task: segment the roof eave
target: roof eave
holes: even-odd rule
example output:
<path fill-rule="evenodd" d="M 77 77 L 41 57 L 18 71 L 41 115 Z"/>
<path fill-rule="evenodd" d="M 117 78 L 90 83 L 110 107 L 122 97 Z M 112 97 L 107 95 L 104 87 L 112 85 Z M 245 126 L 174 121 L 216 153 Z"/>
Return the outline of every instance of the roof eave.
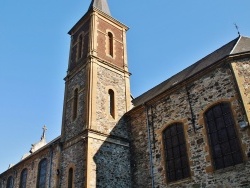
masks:
<path fill-rule="evenodd" d="M 53 140 L 52 141 L 48 143 L 44 146 L 33 153 L 32 153 L 28 156 L 22 160 L 18 162 L 18 163 L 14 165 L 10 168 L 0 174 L 0 176 L 6 173 L 10 170 L 15 168 L 17 166 L 22 162 L 27 160 L 34 156 L 38 153 L 39 153 L 43 150 L 47 149 L 48 148 L 60 140 L 61 136 L 59 136 Z"/>
<path fill-rule="evenodd" d="M 223 63 L 223 62 L 228 61 L 235 58 L 241 58 L 245 56 L 250 56 L 250 51 L 246 51 L 248 52 L 244 52 L 235 54 L 231 54 L 226 56 L 215 62 L 209 66 L 201 70 L 195 74 L 189 77 L 188 77 L 182 81 L 175 85 L 174 85 L 167 89 L 163 91 L 154 97 L 141 103 L 140 103 L 132 109 L 126 114 L 130 114 L 130 111 L 133 112 L 131 111 L 137 110 L 143 107 L 143 106 L 152 104 L 161 96 L 165 93 L 169 91 L 170 92 L 177 89 L 181 87 L 192 80 L 203 75 L 202 73 L 205 71 L 209 71 L 213 70 Z M 132 102 L 133 104 L 133 99 Z"/>

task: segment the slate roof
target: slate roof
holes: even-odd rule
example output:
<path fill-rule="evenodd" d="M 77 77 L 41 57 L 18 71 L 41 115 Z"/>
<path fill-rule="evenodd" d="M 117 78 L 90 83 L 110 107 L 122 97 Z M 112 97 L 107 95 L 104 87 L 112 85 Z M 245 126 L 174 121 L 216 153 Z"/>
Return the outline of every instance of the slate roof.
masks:
<path fill-rule="evenodd" d="M 110 10 L 108 5 L 107 0 L 92 0 L 91 4 L 90 5 L 89 9 L 92 9 L 94 7 L 100 10 L 110 16 L 111 16 Z"/>
<path fill-rule="evenodd" d="M 199 72 L 214 64 L 220 60 L 230 55 L 241 53 L 248 52 L 250 51 L 250 38 L 241 36 L 240 36 L 235 39 L 218 49 L 197 62 L 178 73 L 160 84 L 144 93 L 133 100 L 132 101 L 135 107 L 141 105 L 157 96 L 167 90 L 187 79 L 193 76 Z"/>

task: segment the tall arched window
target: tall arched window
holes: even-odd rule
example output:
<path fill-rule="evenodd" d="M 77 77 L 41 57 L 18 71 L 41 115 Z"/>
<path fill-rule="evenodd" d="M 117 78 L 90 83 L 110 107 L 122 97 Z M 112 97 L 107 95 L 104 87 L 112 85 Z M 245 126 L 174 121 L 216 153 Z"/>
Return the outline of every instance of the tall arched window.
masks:
<path fill-rule="evenodd" d="M 37 184 L 37 188 L 45 188 L 46 186 L 46 180 L 47 164 L 47 159 L 44 159 L 40 161 L 38 168 Z"/>
<path fill-rule="evenodd" d="M 214 106 L 207 110 L 205 117 L 207 130 L 212 156 L 213 162 L 215 169 L 220 169 L 235 165 L 243 162 L 243 159 L 238 138 L 236 133 L 234 119 L 232 115 L 231 108 L 229 103 L 221 103 Z"/>
<path fill-rule="evenodd" d="M 82 50 L 83 44 L 83 38 L 82 34 L 81 34 L 78 39 L 78 48 L 77 52 L 78 56 L 77 54 L 77 59 L 80 59 L 82 57 L 82 53 L 83 49 Z"/>
<path fill-rule="evenodd" d="M 77 117 L 78 105 L 78 100 L 79 94 L 78 89 L 77 87 L 74 91 L 73 106 L 73 113 L 72 117 L 74 121 Z"/>
<path fill-rule="evenodd" d="M 68 188 L 73 188 L 73 168 L 70 168 L 68 174 Z"/>
<path fill-rule="evenodd" d="M 20 184 L 19 188 L 26 188 L 27 176 L 28 171 L 29 170 L 25 169 L 21 172 L 20 183 Z"/>
<path fill-rule="evenodd" d="M 14 186 L 14 179 L 11 175 L 10 178 L 9 176 L 7 180 L 7 184 L 6 188 L 13 188 Z"/>
<path fill-rule="evenodd" d="M 109 96 L 109 112 L 112 117 L 115 118 L 115 98 L 114 91 L 111 89 L 110 88 L 108 92 Z"/>
<path fill-rule="evenodd" d="M 176 123 L 169 126 L 165 129 L 163 133 L 164 145 L 165 154 L 166 168 L 167 178 L 168 182 L 171 182 L 180 180 L 185 178 L 190 177 L 190 172 L 188 158 L 185 140 L 184 130 L 183 129 L 183 125 L 180 123 Z"/>
<path fill-rule="evenodd" d="M 113 57 L 113 34 L 110 32 L 108 32 L 108 51 L 109 55 Z"/>

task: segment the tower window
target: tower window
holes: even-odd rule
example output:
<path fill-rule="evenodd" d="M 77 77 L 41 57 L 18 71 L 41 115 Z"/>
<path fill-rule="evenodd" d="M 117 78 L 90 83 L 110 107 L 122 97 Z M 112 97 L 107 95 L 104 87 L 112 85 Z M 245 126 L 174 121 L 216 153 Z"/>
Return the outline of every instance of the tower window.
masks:
<path fill-rule="evenodd" d="M 78 39 L 78 48 L 77 55 L 78 53 L 77 58 L 78 59 L 80 59 L 82 57 L 82 53 L 83 49 L 82 50 L 83 44 L 83 38 L 82 34 L 81 34 Z"/>
<path fill-rule="evenodd" d="M 108 32 L 108 54 L 113 57 L 113 34 L 110 32 Z"/>
<path fill-rule="evenodd" d="M 14 186 L 14 180 L 12 176 L 10 176 L 7 180 L 7 184 L 6 188 L 13 188 Z"/>
<path fill-rule="evenodd" d="M 70 168 L 68 174 L 68 188 L 73 188 L 73 168 Z"/>
<path fill-rule="evenodd" d="M 46 180 L 47 164 L 47 159 L 42 159 L 44 160 L 41 160 L 38 167 L 38 171 L 37 184 L 37 188 L 45 188 L 46 186 Z"/>
<path fill-rule="evenodd" d="M 165 129 L 163 133 L 164 145 L 165 154 L 166 168 L 167 178 L 169 182 L 177 181 L 185 178 L 190 177 L 190 171 L 189 167 L 188 158 L 184 134 L 183 125 L 179 123 L 176 123 L 169 126 Z"/>
<path fill-rule="evenodd" d="M 115 118 L 115 100 L 114 91 L 111 89 L 110 88 L 108 92 L 109 96 L 109 112 L 112 117 Z"/>
<path fill-rule="evenodd" d="M 73 114 L 72 117 L 74 121 L 77 117 L 78 105 L 78 97 L 79 95 L 77 87 L 74 92 L 73 105 Z"/>
<path fill-rule="evenodd" d="M 214 165 L 215 169 L 220 169 L 235 165 L 243 162 L 243 159 L 238 138 L 236 133 L 234 120 L 232 115 L 231 108 L 229 103 L 221 103 L 212 107 L 205 113 L 205 117 L 208 136 L 209 141 Z"/>
<path fill-rule="evenodd" d="M 29 170 L 25 169 L 21 172 L 20 183 L 20 188 L 26 188 L 27 176 L 28 171 Z"/>

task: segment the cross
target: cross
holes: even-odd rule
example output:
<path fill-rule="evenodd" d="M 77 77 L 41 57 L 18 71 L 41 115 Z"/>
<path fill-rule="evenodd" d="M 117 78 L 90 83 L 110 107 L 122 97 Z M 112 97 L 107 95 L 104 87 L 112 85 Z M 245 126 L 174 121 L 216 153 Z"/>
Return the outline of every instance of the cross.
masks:
<path fill-rule="evenodd" d="M 239 28 L 236 23 L 234 23 L 235 27 L 238 32 L 239 37 L 240 35 Z"/>
<path fill-rule="evenodd" d="M 44 125 L 42 129 L 43 129 L 43 133 L 41 139 L 45 138 L 45 133 L 47 129 L 46 125 Z"/>

